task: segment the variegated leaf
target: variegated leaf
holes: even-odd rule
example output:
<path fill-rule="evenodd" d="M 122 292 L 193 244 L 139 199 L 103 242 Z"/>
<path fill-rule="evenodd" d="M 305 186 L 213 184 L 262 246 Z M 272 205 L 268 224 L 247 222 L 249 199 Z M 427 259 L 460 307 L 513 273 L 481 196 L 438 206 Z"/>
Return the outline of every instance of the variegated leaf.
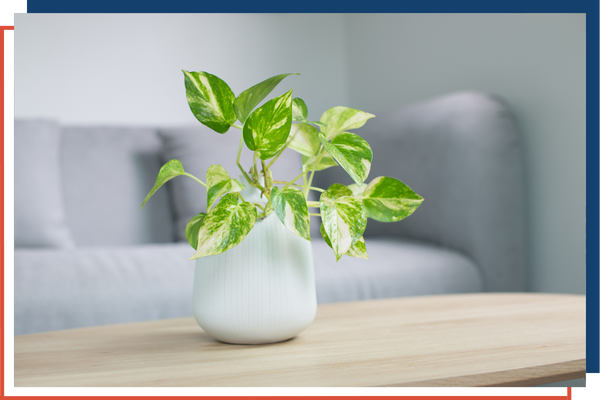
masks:
<path fill-rule="evenodd" d="M 281 190 L 276 186 L 272 189 L 271 200 L 274 211 L 284 225 L 292 232 L 300 237 L 310 241 L 310 220 L 309 213 L 305 197 L 300 189 L 293 187 L 289 187 Z"/>
<path fill-rule="evenodd" d="M 345 131 L 362 127 L 368 119 L 375 117 L 373 114 L 368 113 L 358 110 L 346 107 L 338 106 L 339 107 L 334 107 L 324 112 L 321 117 L 320 122 L 324 123 L 326 126 L 322 128 L 322 132 L 326 135 L 327 139 L 330 140 Z"/>
<path fill-rule="evenodd" d="M 308 115 L 308 110 L 306 105 L 304 101 L 300 98 L 294 98 L 292 101 L 292 116 L 294 121 L 298 121 L 303 122 L 305 121 Z"/>
<path fill-rule="evenodd" d="M 321 158 L 317 166 L 316 162 L 319 157 L 315 156 L 311 157 L 302 156 L 302 161 L 304 170 L 309 171 L 313 169 L 316 171 L 320 171 L 325 169 L 339 165 L 333 158 L 329 153 L 325 153 Z"/>
<path fill-rule="evenodd" d="M 247 235 L 255 224 L 257 216 L 256 205 L 246 202 L 239 203 L 239 197 L 237 193 L 229 193 L 222 197 L 218 204 L 207 214 L 199 231 L 198 236 L 198 245 L 197 250 L 190 259 L 191 260 L 206 256 L 214 255 L 222 253 L 239 244 Z"/>
<path fill-rule="evenodd" d="M 417 194 L 409 187 L 402 182 L 394 178 L 381 176 L 376 178 L 371 181 L 364 191 L 362 197 L 364 206 L 368 217 L 381 222 L 396 222 L 412 214 L 419 206 L 423 202 L 423 198 Z"/>
<path fill-rule="evenodd" d="M 210 210 L 217 199 L 219 197 L 226 193 L 233 192 L 239 192 L 245 189 L 245 186 L 238 180 L 230 177 L 225 169 L 220 165 L 216 164 L 209 167 L 206 174 L 207 194 L 207 209 Z"/>
<path fill-rule="evenodd" d="M 348 250 L 362 235 L 366 227 L 367 217 L 363 206 L 360 200 L 353 198 L 350 190 L 342 185 L 334 184 L 326 191 L 321 194 L 320 201 L 321 218 L 325 231 L 331 242 L 331 246 L 334 251 L 337 260 L 339 260 Z"/>
<path fill-rule="evenodd" d="M 315 155 L 319 149 L 321 144 L 319 138 L 319 133 L 317 129 L 312 126 L 305 123 L 297 123 L 292 125 L 290 133 L 290 142 L 287 147 L 309 157 Z"/>
<path fill-rule="evenodd" d="M 300 75 L 296 73 L 290 73 L 286 74 L 280 74 L 267 79 L 255 85 L 241 93 L 235 100 L 234 105 L 235 113 L 240 122 L 243 124 L 246 120 L 254 108 L 287 76 L 292 75 Z"/>
<path fill-rule="evenodd" d="M 335 137 L 331 142 L 328 142 L 325 136 L 321 133 L 319 137 L 324 147 L 351 177 L 359 186 L 365 181 L 370 171 L 371 163 L 373 156 L 372 151 L 368 143 L 357 135 L 350 133 L 344 133 Z"/>
<path fill-rule="evenodd" d="M 352 184 L 347 186 L 352 192 L 353 196 L 357 198 L 361 198 L 365 189 L 366 189 L 367 185 L 368 184 L 363 183 L 362 185 Z"/>
<path fill-rule="evenodd" d="M 202 212 L 197 215 L 193 217 L 188 223 L 185 229 L 185 234 L 186 238 L 191 246 L 196 250 L 198 246 L 198 234 L 203 222 L 203 221 L 207 214 Z"/>
<path fill-rule="evenodd" d="M 365 242 L 363 237 L 361 236 L 348 250 L 345 254 L 349 256 L 359 258 L 368 259 Z M 321 224 L 320 231 L 322 237 L 327 244 L 332 247 L 331 242 L 324 229 L 323 223 Z"/>
<path fill-rule="evenodd" d="M 195 117 L 203 124 L 219 133 L 225 133 L 236 120 L 236 116 L 233 105 L 235 100 L 235 95 L 226 83 L 216 76 L 205 72 L 189 72 L 184 70 L 185 83 L 187 100 L 191 110 Z"/>
<path fill-rule="evenodd" d="M 243 137 L 246 144 L 249 149 L 256 152 L 257 156 L 263 160 L 271 158 L 285 145 L 290 132 L 292 121 L 291 101 L 292 89 L 286 93 L 269 101 L 262 106 L 258 108 L 249 116 L 244 125 L 243 130 Z"/>
<path fill-rule="evenodd" d="M 179 160 L 173 159 L 164 164 L 161 168 L 159 172 L 156 180 L 154 185 L 148 194 L 143 202 L 142 209 L 146 203 L 160 187 L 172 178 L 186 174 Z"/>

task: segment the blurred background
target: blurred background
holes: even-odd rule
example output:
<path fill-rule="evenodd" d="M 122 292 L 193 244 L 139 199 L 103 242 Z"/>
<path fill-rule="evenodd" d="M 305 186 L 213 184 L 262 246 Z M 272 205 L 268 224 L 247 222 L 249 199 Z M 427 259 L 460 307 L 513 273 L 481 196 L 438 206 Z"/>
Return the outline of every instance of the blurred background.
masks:
<path fill-rule="evenodd" d="M 454 91 L 477 91 L 497 95 L 504 99 L 515 115 L 521 135 L 525 179 L 526 289 L 534 292 L 585 293 L 585 72 L 585 14 L 219 14 L 47 15 L 23 14 L 15 16 L 15 118 L 51 118 L 64 125 L 179 126 L 198 124 L 186 103 L 181 70 L 208 71 L 225 80 L 236 94 L 271 76 L 292 71 L 302 74 L 286 78 L 274 92 L 279 94 L 294 87 L 294 96 L 303 98 L 309 106 L 309 119 L 317 120 L 327 108 L 338 105 L 360 109 L 377 115 Z"/>

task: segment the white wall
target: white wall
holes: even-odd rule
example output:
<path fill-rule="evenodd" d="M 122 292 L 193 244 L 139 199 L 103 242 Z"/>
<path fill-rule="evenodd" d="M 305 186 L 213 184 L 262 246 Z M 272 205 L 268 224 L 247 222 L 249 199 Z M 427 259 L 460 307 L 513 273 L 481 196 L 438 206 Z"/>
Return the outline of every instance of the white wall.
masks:
<path fill-rule="evenodd" d="M 299 72 L 303 75 L 289 77 L 275 90 L 279 94 L 294 86 L 294 94 L 307 100 L 311 117 L 317 119 L 325 109 L 340 104 L 379 114 L 403 105 L 458 90 L 478 90 L 503 96 L 513 108 L 521 125 L 526 164 L 529 265 L 529 289 L 536 291 L 584 293 L 585 277 L 585 15 L 491 14 L 407 14 L 314 14 L 224 14 L 52 15 L 28 14 L 15 17 L 15 113 L 17 117 L 53 117 L 64 123 L 94 124 L 177 125 L 197 123 L 186 104 L 181 69 L 209 71 L 227 81 L 236 94 L 269 76 L 286 72 Z"/>
<path fill-rule="evenodd" d="M 45 116 L 59 119 L 62 123 L 92 124 L 97 123 L 112 124 L 177 125 L 198 123 L 190 112 L 185 96 L 182 69 L 213 73 L 227 82 L 236 94 L 271 76 L 288 72 L 297 72 L 302 75 L 287 77 L 274 91 L 278 95 L 294 87 L 294 96 L 304 98 L 309 108 L 309 116 L 318 119 L 325 109 L 342 104 L 346 97 L 347 80 L 345 76 L 343 22 L 342 15 L 278 14 L 68 14 L 59 15 L 17 14 L 15 24 L 15 114 L 19 117 L 34 117 Z"/>
<path fill-rule="evenodd" d="M 585 14 L 351 14 L 346 18 L 349 101 L 354 107 L 379 114 L 410 103 L 457 90 L 476 90 L 500 95 L 511 105 L 519 121 L 523 136 L 527 190 L 527 212 L 529 263 L 529 287 L 532 291 L 585 293 L 585 128 L 586 105 L 585 56 Z"/>

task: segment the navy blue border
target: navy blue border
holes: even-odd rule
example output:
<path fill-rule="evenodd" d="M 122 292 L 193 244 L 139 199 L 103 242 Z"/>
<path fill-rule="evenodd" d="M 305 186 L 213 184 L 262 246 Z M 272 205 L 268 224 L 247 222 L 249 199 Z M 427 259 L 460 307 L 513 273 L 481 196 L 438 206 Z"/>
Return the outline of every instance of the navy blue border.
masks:
<path fill-rule="evenodd" d="M 371 0 L 367 2 L 352 0 L 328 0 L 304 0 L 300 2 L 283 2 L 279 0 L 245 1 L 233 0 L 221 2 L 211 1 L 172 0 L 168 1 L 152 0 L 104 0 L 100 2 L 73 0 L 28 0 L 28 13 L 232 13 L 292 13 L 296 12 L 309 13 L 379 13 L 409 12 L 430 13 L 455 13 L 459 12 L 476 13 L 502 12 L 539 13 L 553 13 L 557 12 L 576 13 L 589 12 L 591 3 L 595 0 L 506 0 L 495 2 L 476 0 L 457 0 L 453 1 L 443 0 L 409 1 Z"/>
<path fill-rule="evenodd" d="M 459 12 L 478 13 L 516 12 L 523 13 L 586 13 L 587 27 L 587 93 L 586 180 L 587 184 L 586 197 L 586 261 L 587 279 L 586 283 L 587 303 L 587 373 L 599 373 L 599 307 L 600 303 L 599 290 L 599 207 L 599 111 L 599 0 L 548 0 L 544 1 L 506 0 L 499 2 L 489 2 L 478 0 L 431 0 L 423 2 L 391 2 L 387 0 L 371 0 L 367 2 L 341 1 L 306 0 L 300 3 L 275 1 L 271 0 L 258 2 L 240 2 L 236 0 L 227 2 L 216 2 L 171 0 L 167 2 L 146 0 L 105 0 L 101 2 L 93 2 L 66 0 L 28 0 L 28 13 L 221 13 L 234 12 L 265 13 L 298 12 L 331 13 L 418 12 L 455 13 Z"/>

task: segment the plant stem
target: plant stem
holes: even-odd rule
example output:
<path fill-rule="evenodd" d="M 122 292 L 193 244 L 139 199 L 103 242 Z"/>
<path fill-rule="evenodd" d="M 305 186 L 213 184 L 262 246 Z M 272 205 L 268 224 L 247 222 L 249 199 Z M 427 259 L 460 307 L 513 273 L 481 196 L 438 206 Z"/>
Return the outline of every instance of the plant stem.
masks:
<path fill-rule="evenodd" d="M 250 204 L 253 204 L 260 208 L 263 212 L 264 214 L 265 209 L 264 207 L 257 203 L 254 202 Z"/>
<path fill-rule="evenodd" d="M 286 189 L 286 188 L 295 183 L 295 181 L 306 174 L 306 172 L 302 172 L 302 173 L 289 182 L 287 184 L 282 190 Z"/>
<path fill-rule="evenodd" d="M 309 215 L 312 216 L 319 216 L 320 218 L 321 214 L 319 213 L 310 213 L 309 211 Z"/>
<path fill-rule="evenodd" d="M 239 168 L 244 176 L 247 180 L 247 182 L 251 184 L 252 181 L 247 174 L 243 168 L 240 163 L 240 158 L 244 140 L 243 139 L 243 133 L 240 137 L 240 142 L 237 156 L 236 163 Z"/>
<path fill-rule="evenodd" d="M 314 175 L 316 171 L 315 170 L 325 153 L 323 151 L 323 146 L 321 143 L 318 153 L 317 152 L 318 157 L 316 162 L 311 170 L 311 175 L 304 193 L 306 199 L 308 197 L 309 188 L 311 187 Z"/>
<path fill-rule="evenodd" d="M 235 128 L 242 130 L 243 130 L 243 127 L 239 125 L 235 124 L 231 125 Z"/>
<path fill-rule="evenodd" d="M 311 185 L 310 190 L 312 190 L 320 192 L 325 192 L 326 190 L 316 187 L 312 187 Z"/>
<path fill-rule="evenodd" d="M 307 206 L 310 208 L 320 208 L 320 205 L 318 201 L 307 201 Z"/>
<path fill-rule="evenodd" d="M 243 201 L 241 202 L 245 202 L 245 200 L 239 191 L 238 193 L 237 191 L 239 198 Z"/>
<path fill-rule="evenodd" d="M 187 176 L 195 180 L 201 184 L 206 188 L 207 188 L 207 185 L 203 182 L 194 176 L 188 173 L 184 173 L 183 175 Z"/>

